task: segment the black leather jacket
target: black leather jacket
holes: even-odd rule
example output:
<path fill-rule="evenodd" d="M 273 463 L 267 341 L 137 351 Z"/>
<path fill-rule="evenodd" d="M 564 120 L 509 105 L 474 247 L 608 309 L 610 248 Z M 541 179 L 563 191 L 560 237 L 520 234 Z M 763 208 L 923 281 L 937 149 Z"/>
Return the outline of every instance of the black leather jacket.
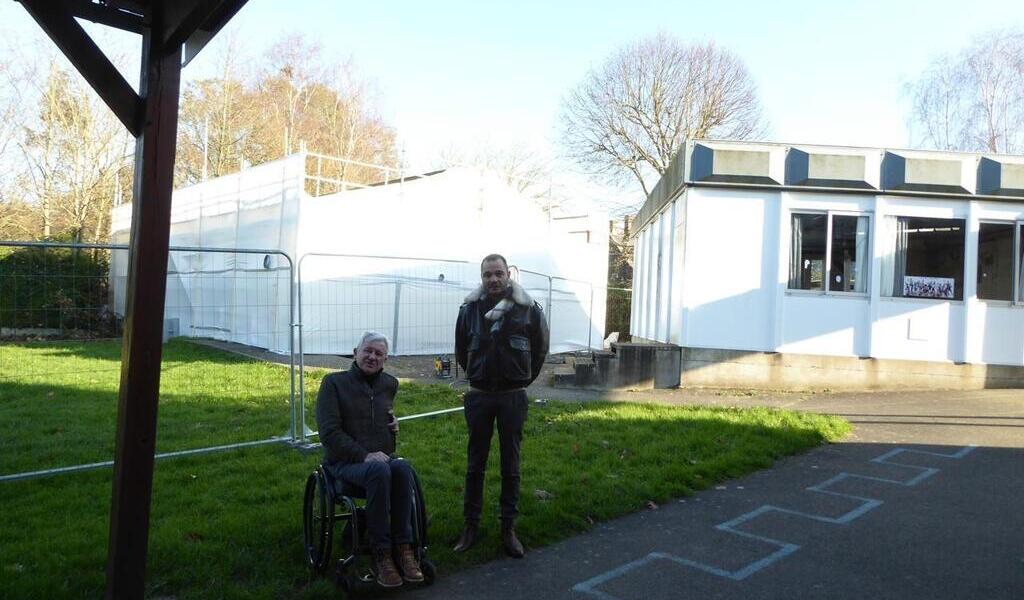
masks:
<path fill-rule="evenodd" d="M 532 383 L 540 373 L 548 352 L 549 338 L 548 328 L 543 311 L 518 284 L 514 284 L 509 294 L 515 303 L 499 321 L 499 326 L 491 332 L 493 323 L 485 318 L 480 305 L 486 301 L 486 295 L 481 288 L 469 296 L 466 303 L 461 306 L 456 326 L 456 359 L 474 388 L 490 391 L 503 391 L 525 387 Z"/>
<path fill-rule="evenodd" d="M 382 371 L 371 384 L 354 361 L 349 370 L 332 373 L 323 379 L 317 398 L 316 415 L 320 440 L 324 448 L 325 462 L 329 464 L 347 464 L 363 462 L 367 454 L 378 451 L 391 455 L 395 450 L 395 439 L 388 426 L 391 419 L 388 411 L 393 409 L 395 396 L 398 389 L 398 379 Z"/>

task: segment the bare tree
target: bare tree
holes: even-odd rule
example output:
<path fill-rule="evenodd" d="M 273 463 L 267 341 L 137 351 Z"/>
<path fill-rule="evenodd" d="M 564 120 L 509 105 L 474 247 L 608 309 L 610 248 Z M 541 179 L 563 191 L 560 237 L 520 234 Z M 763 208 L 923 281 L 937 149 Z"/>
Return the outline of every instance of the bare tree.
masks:
<path fill-rule="evenodd" d="M 737 56 L 713 43 L 689 44 L 663 33 L 626 46 L 614 54 L 600 67 L 591 71 L 563 102 L 561 118 L 561 138 L 568 154 L 588 172 L 615 183 L 635 179 L 646 197 L 657 178 L 664 173 L 675 153 L 686 139 L 714 137 L 749 139 L 762 135 L 766 128 L 755 86 L 743 63 Z"/>
<path fill-rule="evenodd" d="M 106 238 L 106 223 L 118 178 L 126 168 L 131 152 L 131 145 L 128 135 L 110 112 L 81 80 L 51 59 L 49 72 L 40 89 L 38 121 L 25 129 L 19 144 L 28 167 L 23 177 L 28 192 L 27 197 L 38 209 L 41 223 L 38 235 L 45 238 L 63 233 L 76 241 L 99 241 Z"/>
<path fill-rule="evenodd" d="M 440 162 L 446 165 L 465 165 L 492 172 L 500 177 L 512 188 L 532 200 L 543 209 L 548 210 L 563 203 L 565 199 L 561 187 L 554 182 L 554 174 L 551 167 L 552 161 L 539 156 L 537 152 L 522 144 L 503 144 L 490 141 L 483 141 L 477 145 L 469 147 L 450 147 L 442 151 L 439 156 Z"/>
<path fill-rule="evenodd" d="M 912 101 L 910 123 L 917 144 L 943 150 L 980 151 L 1014 153 L 1024 152 L 1024 29 L 1006 29 L 992 31 L 975 38 L 970 45 L 954 56 L 936 57 L 919 79 L 910 84 L 909 90 Z"/>
<path fill-rule="evenodd" d="M 265 67 L 252 85 L 248 101 L 256 108 L 244 146 L 244 156 L 249 163 L 256 164 L 276 159 L 302 149 L 352 161 L 387 165 L 396 163 L 395 133 L 373 109 L 375 102 L 368 84 L 357 77 L 350 62 L 323 63 L 320 47 L 293 33 L 276 42 L 266 53 Z M 322 168 L 322 177 L 357 183 L 379 182 L 383 176 L 379 171 L 344 162 L 327 162 Z"/>
<path fill-rule="evenodd" d="M 190 82 L 183 92 L 182 97 L 176 165 L 176 182 L 179 186 L 235 172 L 243 167 L 246 144 L 256 122 L 261 118 L 251 90 L 246 87 L 240 65 L 245 60 L 238 30 L 232 29 L 223 36 L 219 47 L 217 77 Z"/>

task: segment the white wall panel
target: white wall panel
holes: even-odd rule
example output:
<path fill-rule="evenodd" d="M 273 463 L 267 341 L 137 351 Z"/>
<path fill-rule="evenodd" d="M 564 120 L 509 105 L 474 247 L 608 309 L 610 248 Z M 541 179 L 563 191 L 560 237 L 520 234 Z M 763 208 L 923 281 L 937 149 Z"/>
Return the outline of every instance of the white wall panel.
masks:
<path fill-rule="evenodd" d="M 777 293 L 776 263 L 778 226 L 778 194 L 704 189 L 691 189 L 688 196 L 685 293 L 686 344 L 690 346 L 763 351 L 772 349 L 772 318 L 775 305 L 773 295 Z"/>

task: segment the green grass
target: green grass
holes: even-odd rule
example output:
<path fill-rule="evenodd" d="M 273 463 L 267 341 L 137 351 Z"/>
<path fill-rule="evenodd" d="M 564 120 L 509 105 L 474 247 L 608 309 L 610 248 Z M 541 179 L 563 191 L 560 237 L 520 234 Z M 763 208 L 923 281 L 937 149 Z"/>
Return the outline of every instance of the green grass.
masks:
<path fill-rule="evenodd" d="M 545 545 L 590 528 L 592 523 L 642 509 L 648 501 L 662 502 L 769 465 L 776 459 L 846 435 L 850 425 L 836 418 L 765 409 L 677 408 L 645 404 L 552 404 L 531 407 L 524 438 L 520 535 L 529 548 Z M 304 480 L 319 458 L 274 445 L 156 463 L 147 576 L 149 596 L 185 598 L 335 598 L 338 593 L 327 581 L 309 577 L 301 548 L 301 502 Z M 110 459 L 113 445 L 119 348 L 115 343 L 95 343 L 0 346 L 0 474 Z M 0 484 L 0 598 L 94 598 L 103 594 L 111 472 L 104 470 Z M 239 358 L 185 342 L 174 342 L 166 346 L 157 448 L 162 451 L 257 439 L 282 434 L 288 424 L 288 369 Z M 466 438 L 464 421 L 456 414 L 402 423 L 399 452 L 413 461 L 423 480 L 431 520 L 432 554 L 443 574 L 498 557 L 497 502 L 499 483 L 496 440 L 486 484 L 484 540 L 467 555 L 454 555 L 449 549 L 460 528 Z M 459 405 L 459 397 L 447 387 L 403 382 L 397 404 L 399 416 Z M 311 404 L 322 370 L 306 375 Z M 539 500 L 534 491 L 545 490 L 552 497 Z"/>

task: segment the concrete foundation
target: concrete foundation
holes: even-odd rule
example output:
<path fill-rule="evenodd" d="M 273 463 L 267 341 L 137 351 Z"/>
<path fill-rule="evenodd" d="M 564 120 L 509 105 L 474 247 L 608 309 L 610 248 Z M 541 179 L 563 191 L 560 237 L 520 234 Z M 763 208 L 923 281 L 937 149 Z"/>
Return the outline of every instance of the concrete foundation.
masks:
<path fill-rule="evenodd" d="M 637 343 L 613 343 L 611 351 L 595 352 L 591 357 L 570 359 L 569 364 L 571 369 L 563 373 L 556 373 L 552 382 L 554 386 L 600 389 L 659 389 L 679 387 L 681 368 L 681 347 L 669 344 Z"/>
<path fill-rule="evenodd" d="M 688 386 L 735 387 L 799 391 L 804 390 L 900 390 L 923 389 L 969 390 L 1011 388 L 1024 388 L 1024 367 L 949 363 L 758 352 L 696 348 L 681 348 L 681 385 Z"/>

